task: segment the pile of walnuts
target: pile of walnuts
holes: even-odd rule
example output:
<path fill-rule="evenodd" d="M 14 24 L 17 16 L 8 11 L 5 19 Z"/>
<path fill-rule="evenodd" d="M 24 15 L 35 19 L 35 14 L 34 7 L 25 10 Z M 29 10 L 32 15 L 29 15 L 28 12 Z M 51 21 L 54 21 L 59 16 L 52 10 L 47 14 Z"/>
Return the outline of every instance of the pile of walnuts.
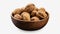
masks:
<path fill-rule="evenodd" d="M 14 18 L 21 20 L 34 21 L 38 21 L 44 19 L 46 16 L 47 18 L 47 16 L 46 12 L 44 8 L 39 8 L 39 9 L 34 6 L 36 5 L 32 4 L 28 4 L 25 8 L 19 8 L 15 9 L 12 13 L 14 14 Z"/>

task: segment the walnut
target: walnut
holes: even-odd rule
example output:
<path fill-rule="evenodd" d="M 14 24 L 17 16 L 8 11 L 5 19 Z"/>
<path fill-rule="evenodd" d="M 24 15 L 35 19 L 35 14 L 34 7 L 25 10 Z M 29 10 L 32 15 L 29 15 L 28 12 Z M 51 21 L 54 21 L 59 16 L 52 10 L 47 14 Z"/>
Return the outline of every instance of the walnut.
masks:
<path fill-rule="evenodd" d="M 35 16 L 31 18 L 31 21 L 39 21 L 39 18 Z"/>
<path fill-rule="evenodd" d="M 34 4 L 29 4 L 25 7 L 15 9 L 13 13 L 11 14 L 16 18 L 22 20 L 24 20 L 31 21 L 29 20 L 34 21 L 38 21 L 46 17 L 47 17 L 47 16 L 46 12 L 44 8 L 39 8 L 41 9 L 36 8 Z"/>
<path fill-rule="evenodd" d="M 37 10 L 33 10 L 31 13 L 32 16 L 36 16 Z"/>
<path fill-rule="evenodd" d="M 46 12 L 42 10 L 37 10 L 39 11 L 35 14 L 38 16 L 42 18 L 48 17 L 47 16 Z"/>
<path fill-rule="evenodd" d="M 15 16 L 15 14 L 21 14 L 19 13 L 23 12 L 24 8 L 20 8 L 22 9 L 18 8 L 16 9 L 12 12 Z"/>
<path fill-rule="evenodd" d="M 35 7 L 35 5 L 33 4 L 28 4 L 25 9 L 25 11 L 29 12 L 29 13 L 33 11 Z"/>
<path fill-rule="evenodd" d="M 15 17 L 14 18 L 21 20 L 22 18 L 22 16 L 18 14 L 17 14 L 13 16 Z"/>
<path fill-rule="evenodd" d="M 23 12 L 21 15 L 24 21 L 25 20 L 30 21 L 30 14 L 26 12 Z"/>
<path fill-rule="evenodd" d="M 45 12 L 45 9 L 43 8 L 38 9 L 42 11 Z"/>

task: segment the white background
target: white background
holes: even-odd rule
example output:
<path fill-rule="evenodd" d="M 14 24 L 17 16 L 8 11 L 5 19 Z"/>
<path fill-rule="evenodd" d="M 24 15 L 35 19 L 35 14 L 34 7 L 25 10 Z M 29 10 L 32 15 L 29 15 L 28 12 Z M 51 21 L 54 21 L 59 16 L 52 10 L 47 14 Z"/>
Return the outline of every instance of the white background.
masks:
<path fill-rule="evenodd" d="M 60 34 L 60 0 L 0 0 L 0 34 Z M 46 26 L 40 30 L 34 31 L 26 31 L 19 29 L 16 27 L 14 25 L 11 20 L 11 12 L 16 8 L 20 8 L 25 6 L 30 3 L 34 3 L 37 7 L 44 7 L 45 8 L 48 13 L 49 11 L 50 18 L 49 16 L 49 20 Z"/>

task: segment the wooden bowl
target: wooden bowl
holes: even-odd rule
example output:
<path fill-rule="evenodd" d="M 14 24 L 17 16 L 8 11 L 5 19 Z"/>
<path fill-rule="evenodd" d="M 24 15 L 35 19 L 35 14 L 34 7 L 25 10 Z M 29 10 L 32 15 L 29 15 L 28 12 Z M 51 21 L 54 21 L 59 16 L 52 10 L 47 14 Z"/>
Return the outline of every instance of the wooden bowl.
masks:
<path fill-rule="evenodd" d="M 46 25 L 48 21 L 49 17 L 49 16 L 48 12 L 45 13 L 48 15 L 46 18 L 45 18 L 39 21 L 29 21 L 19 20 L 13 17 L 14 15 L 12 13 L 11 17 L 13 24 L 20 29 L 27 30 L 36 30 L 40 29 Z"/>

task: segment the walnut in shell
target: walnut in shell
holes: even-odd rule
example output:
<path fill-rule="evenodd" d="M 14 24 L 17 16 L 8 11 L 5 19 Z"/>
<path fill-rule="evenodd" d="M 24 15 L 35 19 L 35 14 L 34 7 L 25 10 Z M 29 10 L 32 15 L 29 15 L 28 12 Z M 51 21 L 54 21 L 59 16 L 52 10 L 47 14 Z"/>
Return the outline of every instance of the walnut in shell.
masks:
<path fill-rule="evenodd" d="M 21 20 L 22 18 L 22 16 L 18 14 L 16 14 L 15 13 L 14 18 Z"/>
<path fill-rule="evenodd" d="M 20 8 L 22 9 L 18 8 L 16 9 L 12 12 L 15 16 L 15 14 L 21 14 L 19 13 L 23 12 L 24 8 Z"/>
<path fill-rule="evenodd" d="M 36 16 L 37 10 L 33 10 L 31 13 L 31 16 Z"/>
<path fill-rule="evenodd" d="M 39 18 L 35 16 L 31 18 L 31 21 L 39 21 Z"/>
<path fill-rule="evenodd" d="M 43 10 L 37 10 L 39 11 L 35 14 L 38 16 L 42 18 L 48 17 L 47 16 L 47 15 L 45 11 Z"/>
<path fill-rule="evenodd" d="M 24 11 L 26 11 L 30 13 L 30 12 L 34 10 L 35 6 L 34 4 L 28 4 L 25 9 Z"/>
<path fill-rule="evenodd" d="M 21 15 L 24 21 L 25 20 L 30 21 L 30 14 L 27 12 L 23 12 Z"/>
<path fill-rule="evenodd" d="M 41 10 L 44 12 L 45 12 L 45 9 L 43 8 L 38 9 Z"/>

